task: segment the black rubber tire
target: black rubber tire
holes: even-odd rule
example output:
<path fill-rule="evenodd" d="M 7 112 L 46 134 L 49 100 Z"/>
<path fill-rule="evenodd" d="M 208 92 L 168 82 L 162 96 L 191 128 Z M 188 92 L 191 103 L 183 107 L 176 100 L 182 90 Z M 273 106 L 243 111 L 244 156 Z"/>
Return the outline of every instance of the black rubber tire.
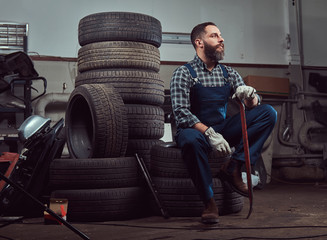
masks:
<path fill-rule="evenodd" d="M 161 177 L 176 178 L 189 178 L 190 176 L 187 168 L 182 158 L 181 149 L 178 148 L 175 142 L 167 142 L 165 143 L 159 144 L 152 147 L 151 152 L 151 173 L 155 176 Z M 212 172 L 212 176 L 214 177 L 218 176 L 219 169 L 220 169 L 222 164 L 228 160 L 228 156 L 224 158 L 217 156 L 217 152 L 212 151 L 209 155 L 209 163 Z"/>
<path fill-rule="evenodd" d="M 110 188 L 133 187 L 138 186 L 138 166 L 135 157 L 123 157 L 119 158 L 107 158 L 85 159 L 56 159 L 51 163 L 49 175 L 49 185 L 51 189 L 75 189 Z"/>
<path fill-rule="evenodd" d="M 128 125 L 126 109 L 120 96 L 114 89 L 103 84 L 87 84 L 76 87 L 73 91 L 70 96 L 66 112 L 66 124 L 67 144 L 69 152 L 72 158 L 105 158 L 125 156 L 128 139 Z"/>
<path fill-rule="evenodd" d="M 98 189 L 68 190 L 58 190 L 51 193 L 51 198 L 63 198 L 68 199 L 68 203 L 67 220 L 73 222 L 98 221 L 124 220 L 141 217 L 144 207 L 144 189 L 139 187 L 131 187 L 129 188 L 120 188 Z"/>
<path fill-rule="evenodd" d="M 162 40 L 162 29 L 160 21 L 153 17 L 144 14 L 127 12 L 104 12 L 100 13 L 97 13 L 86 16 L 80 20 L 78 28 L 78 36 L 79 44 L 83 46 L 90 43 L 102 41 L 133 41 L 149 43 L 157 47 L 160 47 Z"/>
<path fill-rule="evenodd" d="M 139 157 L 142 157 L 148 169 L 148 171 L 150 171 L 151 153 L 151 148 L 156 145 L 159 144 L 163 143 L 163 141 L 162 140 L 154 139 L 129 139 L 126 153 L 126 156 L 135 156 L 136 152 L 137 153 Z"/>
<path fill-rule="evenodd" d="M 159 73 L 153 71 L 138 69 L 102 69 L 98 70 L 88 71 L 78 74 L 75 80 L 75 87 L 79 86 L 83 84 L 104 83 L 112 85 L 120 94 L 124 102 L 124 103 L 141 104 L 157 105 L 158 106 L 164 104 L 164 81 L 160 79 Z"/>
<path fill-rule="evenodd" d="M 159 193 L 159 195 L 163 205 L 167 211 L 170 216 L 177 217 L 199 217 L 204 209 L 204 204 L 200 198 L 198 193 L 191 180 L 187 178 L 163 178 L 153 177 L 153 181 Z M 224 215 L 241 212 L 244 204 L 244 198 L 240 195 L 234 192 L 231 192 L 224 188 L 221 182 L 218 178 L 213 178 L 213 186 L 214 196 L 220 215 Z"/>
<path fill-rule="evenodd" d="M 88 44 L 80 48 L 78 54 L 78 71 L 81 72 L 97 69 L 124 68 L 136 68 L 141 69 L 152 70 L 159 73 L 160 67 L 160 54 L 159 50 L 155 47 L 149 44 L 136 42 L 122 41 L 111 41 L 109 42 L 100 42 Z"/>
<path fill-rule="evenodd" d="M 157 106 L 148 105 L 134 104 L 125 104 L 127 111 L 129 139 L 159 139 L 163 137 L 164 133 L 164 112 L 162 108 Z"/>

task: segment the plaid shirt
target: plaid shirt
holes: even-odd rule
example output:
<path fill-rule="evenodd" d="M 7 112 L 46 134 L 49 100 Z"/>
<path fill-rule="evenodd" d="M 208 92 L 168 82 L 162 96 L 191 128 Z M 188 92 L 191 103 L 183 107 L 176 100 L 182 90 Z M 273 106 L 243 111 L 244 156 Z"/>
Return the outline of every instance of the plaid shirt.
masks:
<path fill-rule="evenodd" d="M 191 76 L 189 71 L 186 66 L 181 66 L 174 71 L 170 85 L 171 99 L 173 112 L 176 120 L 177 127 L 186 128 L 192 126 L 200 121 L 196 116 L 191 113 L 190 108 L 190 89 L 195 83 Z M 220 87 L 225 85 L 225 81 L 222 70 L 218 63 L 211 72 L 208 70 L 205 63 L 196 55 L 194 59 L 191 61 L 189 63 L 197 74 L 198 79 L 204 87 Z M 231 88 L 231 93 L 233 94 L 238 86 L 245 85 L 241 76 L 233 69 L 231 67 L 225 66 L 229 76 L 227 80 L 230 84 Z"/>

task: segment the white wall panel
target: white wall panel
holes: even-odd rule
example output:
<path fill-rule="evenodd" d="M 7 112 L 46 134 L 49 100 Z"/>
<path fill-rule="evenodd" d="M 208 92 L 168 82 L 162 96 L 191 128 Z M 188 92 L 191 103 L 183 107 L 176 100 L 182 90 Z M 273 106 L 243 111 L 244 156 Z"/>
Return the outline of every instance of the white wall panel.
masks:
<path fill-rule="evenodd" d="M 288 0 L 200 0 L 118 0 L 55 0 L 0 0 L 1 5 L 0 12 L 0 21 L 26 22 L 30 25 L 29 52 L 36 52 L 41 55 L 68 57 L 76 57 L 79 47 L 77 38 L 78 30 L 78 23 L 81 18 L 92 13 L 107 11 L 126 11 L 144 13 L 155 17 L 162 22 L 162 32 L 176 32 L 189 33 L 196 24 L 206 21 L 213 21 L 218 25 L 225 39 L 226 49 L 226 62 L 243 63 L 288 64 L 288 54 L 285 47 L 288 30 L 287 16 L 285 16 Z M 313 24 L 326 24 L 326 18 L 322 7 L 326 5 L 324 0 L 304 0 L 305 16 L 305 31 L 310 31 L 310 35 L 305 35 L 305 52 L 308 56 L 305 61 L 309 64 L 316 64 L 325 63 L 325 57 L 316 49 L 312 50 L 315 44 L 321 45 L 324 38 L 318 38 L 320 32 L 315 28 L 309 28 Z M 163 44 L 160 49 L 162 61 L 187 61 L 193 58 L 194 52 L 191 45 L 181 45 Z M 317 60 L 314 53 L 321 54 Z M 316 3 L 309 7 L 311 1 Z M 310 36 L 315 37 L 313 42 Z M 307 44 L 310 40 L 311 45 Z"/>
<path fill-rule="evenodd" d="M 302 32 L 303 50 L 304 55 L 303 60 L 304 65 L 315 66 L 327 66 L 327 50 L 326 43 L 327 33 L 326 29 L 327 23 L 327 0 L 302 0 L 301 9 Z"/>

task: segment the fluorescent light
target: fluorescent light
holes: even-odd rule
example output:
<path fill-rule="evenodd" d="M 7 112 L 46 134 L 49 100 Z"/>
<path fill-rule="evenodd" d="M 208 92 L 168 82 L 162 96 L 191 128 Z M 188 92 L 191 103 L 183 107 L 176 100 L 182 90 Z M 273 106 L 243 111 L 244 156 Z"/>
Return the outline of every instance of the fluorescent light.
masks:
<path fill-rule="evenodd" d="M 179 44 L 191 44 L 190 35 L 191 34 L 183 33 L 177 33 L 167 32 L 163 32 L 162 35 L 162 43 Z"/>

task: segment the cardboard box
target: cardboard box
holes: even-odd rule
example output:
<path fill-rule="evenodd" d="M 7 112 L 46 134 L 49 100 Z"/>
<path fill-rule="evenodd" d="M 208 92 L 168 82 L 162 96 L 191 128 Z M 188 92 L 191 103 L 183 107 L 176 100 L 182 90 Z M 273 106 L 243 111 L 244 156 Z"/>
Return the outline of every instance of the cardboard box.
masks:
<path fill-rule="evenodd" d="M 261 76 L 249 75 L 244 78 L 244 80 L 245 84 L 253 87 L 257 90 L 258 94 L 263 95 L 277 96 L 284 97 L 288 97 L 289 93 L 289 79 L 287 78 L 283 78 L 273 77 Z"/>
<path fill-rule="evenodd" d="M 67 213 L 68 201 L 67 199 L 64 199 L 50 198 L 50 201 L 49 208 L 59 216 L 66 220 L 67 216 L 66 218 Z M 58 220 L 48 213 L 49 212 L 44 211 L 44 220 L 45 224 L 59 224 L 61 225 L 62 223 L 58 221 Z"/>

